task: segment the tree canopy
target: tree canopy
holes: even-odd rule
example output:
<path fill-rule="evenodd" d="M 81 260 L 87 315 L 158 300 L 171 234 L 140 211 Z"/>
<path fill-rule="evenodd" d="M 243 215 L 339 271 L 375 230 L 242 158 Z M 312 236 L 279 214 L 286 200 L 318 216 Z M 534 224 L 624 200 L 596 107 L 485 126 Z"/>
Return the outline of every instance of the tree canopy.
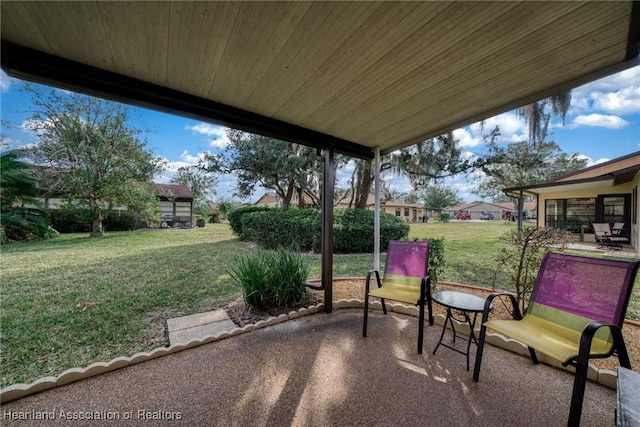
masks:
<path fill-rule="evenodd" d="M 146 142 L 138 139 L 142 131 L 132 128 L 129 122 L 129 109 L 124 105 L 88 96 L 56 90 L 43 90 L 27 84 L 26 90 L 31 93 L 36 111 L 27 122 L 27 127 L 37 135 L 38 140 L 27 152 L 32 162 L 39 167 L 35 168 L 39 187 L 46 193 L 88 203 L 92 218 L 91 236 L 98 237 L 103 234 L 101 210 L 111 205 L 125 205 L 135 209 L 147 220 L 154 217 L 156 203 L 153 180 L 153 175 L 161 170 L 161 161 L 153 156 L 146 148 Z"/>
<path fill-rule="evenodd" d="M 427 188 L 422 195 L 425 203 L 425 207 L 429 209 L 442 209 L 451 206 L 455 206 L 460 204 L 463 202 L 456 190 L 441 184 L 437 184 Z"/>
<path fill-rule="evenodd" d="M 479 183 L 476 193 L 483 197 L 488 197 L 494 200 L 501 200 L 503 188 L 522 186 L 552 179 L 586 167 L 586 159 L 574 154 L 565 154 L 555 142 L 541 142 L 536 146 L 523 141 L 509 145 L 505 148 L 494 146 L 494 162 L 484 168 L 485 176 Z"/>
<path fill-rule="evenodd" d="M 207 171 L 234 174 L 237 178 L 236 195 L 240 197 L 250 196 L 254 191 L 257 184 L 276 192 L 282 202 L 282 209 L 287 210 L 295 195 L 301 204 L 306 193 L 319 194 L 317 190 L 318 180 L 313 178 L 319 175 L 321 167 L 314 149 L 304 146 L 242 131 L 231 129 L 226 133 L 231 143 L 218 154 L 207 154 L 203 166 Z"/>

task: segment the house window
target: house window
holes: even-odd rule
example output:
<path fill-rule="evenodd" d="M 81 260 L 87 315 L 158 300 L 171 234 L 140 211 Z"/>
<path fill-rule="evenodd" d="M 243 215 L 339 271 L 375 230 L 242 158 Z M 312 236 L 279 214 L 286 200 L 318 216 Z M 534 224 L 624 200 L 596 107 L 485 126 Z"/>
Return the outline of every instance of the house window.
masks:
<path fill-rule="evenodd" d="M 603 197 L 602 196 L 604 219 L 605 222 L 613 223 L 618 222 L 624 222 L 624 208 L 625 202 L 624 197 L 620 196 L 607 196 Z"/>
<path fill-rule="evenodd" d="M 395 215 L 396 217 L 400 217 L 401 215 L 401 210 L 400 208 L 396 208 Z"/>
<path fill-rule="evenodd" d="M 567 230 L 574 233 L 580 233 L 590 229 L 590 224 L 596 220 L 596 198 L 572 198 L 570 199 L 547 199 L 545 205 L 545 225 L 556 228 Z"/>
<path fill-rule="evenodd" d="M 410 212 L 409 208 L 404 208 L 404 217 L 409 217 L 410 213 Z"/>

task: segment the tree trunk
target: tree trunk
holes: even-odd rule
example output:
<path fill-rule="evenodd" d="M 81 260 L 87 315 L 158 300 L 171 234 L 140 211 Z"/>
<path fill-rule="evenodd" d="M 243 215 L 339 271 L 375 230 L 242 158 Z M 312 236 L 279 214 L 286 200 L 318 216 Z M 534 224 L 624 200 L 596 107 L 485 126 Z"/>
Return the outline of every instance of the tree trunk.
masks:
<path fill-rule="evenodd" d="M 358 208 L 363 208 L 363 209 L 367 207 L 367 202 L 373 182 L 373 177 L 372 172 L 371 161 L 364 160 L 360 160 L 358 166 L 358 182 L 356 190 L 356 194 L 355 207 Z"/>
<path fill-rule="evenodd" d="M 101 237 L 105 234 L 103 233 L 102 220 L 101 208 L 98 200 L 90 200 L 90 205 L 92 220 L 91 233 L 90 237 Z"/>
<path fill-rule="evenodd" d="M 286 192 L 282 194 L 282 208 L 283 212 L 288 210 L 294 193 L 295 187 L 295 183 L 291 177 L 288 181 Z"/>

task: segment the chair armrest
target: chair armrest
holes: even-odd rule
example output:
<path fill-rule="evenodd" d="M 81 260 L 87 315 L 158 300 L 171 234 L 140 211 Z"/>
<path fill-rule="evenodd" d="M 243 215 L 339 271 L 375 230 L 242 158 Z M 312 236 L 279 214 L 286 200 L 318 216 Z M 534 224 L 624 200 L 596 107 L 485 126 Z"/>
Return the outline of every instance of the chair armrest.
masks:
<path fill-rule="evenodd" d="M 605 327 L 609 328 L 614 341 L 614 346 L 613 350 L 618 352 L 617 353 L 620 365 L 627 368 L 631 368 L 630 362 L 624 341 L 621 329 L 618 325 L 610 323 L 594 321 L 590 323 L 583 329 L 580 340 L 578 358 L 582 356 L 588 359 L 592 341 L 596 333 L 600 328 Z M 565 366 L 569 365 L 570 361 L 562 364 Z"/>
<path fill-rule="evenodd" d="M 372 275 L 374 276 L 376 283 L 377 287 L 381 287 L 381 285 L 379 271 L 375 270 L 372 270 L 367 273 L 366 279 L 366 283 L 365 296 L 369 294 L 370 286 L 370 282 Z"/>
<path fill-rule="evenodd" d="M 521 320 L 522 316 L 520 311 L 515 297 L 513 294 L 506 292 L 493 292 L 486 298 L 484 307 L 483 311 L 482 322 L 483 325 L 488 319 L 489 313 L 493 304 L 493 300 L 497 297 L 501 297 L 505 296 L 508 297 L 512 304 L 513 308 L 513 316 L 514 320 Z"/>

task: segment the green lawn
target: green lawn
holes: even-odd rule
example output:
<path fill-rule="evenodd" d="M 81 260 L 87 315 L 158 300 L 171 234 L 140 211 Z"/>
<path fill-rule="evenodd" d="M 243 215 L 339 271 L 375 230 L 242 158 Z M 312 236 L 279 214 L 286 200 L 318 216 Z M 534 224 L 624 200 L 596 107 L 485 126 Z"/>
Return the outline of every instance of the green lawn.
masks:
<path fill-rule="evenodd" d="M 49 241 L 2 246 L 0 270 L 2 285 L 0 322 L 1 332 L 1 387 L 60 373 L 64 370 L 152 349 L 166 344 L 164 329 L 166 319 L 220 307 L 240 295 L 226 271 L 241 254 L 258 250 L 234 238 L 227 224 L 209 224 L 203 229 L 109 233 L 102 239 L 89 239 L 85 234 L 65 235 Z M 441 280 L 491 287 L 493 283 L 493 260 L 499 248 L 498 237 L 515 226 L 498 221 L 478 223 L 412 223 L 410 237 L 423 238 L 444 237 L 446 266 Z M 373 255 L 335 255 L 334 276 L 364 276 L 373 266 Z M 310 255 L 312 278 L 320 278 L 321 255 Z M 629 317 L 639 318 L 640 299 L 637 290 Z M 509 284 L 498 284 L 503 289 Z"/>

